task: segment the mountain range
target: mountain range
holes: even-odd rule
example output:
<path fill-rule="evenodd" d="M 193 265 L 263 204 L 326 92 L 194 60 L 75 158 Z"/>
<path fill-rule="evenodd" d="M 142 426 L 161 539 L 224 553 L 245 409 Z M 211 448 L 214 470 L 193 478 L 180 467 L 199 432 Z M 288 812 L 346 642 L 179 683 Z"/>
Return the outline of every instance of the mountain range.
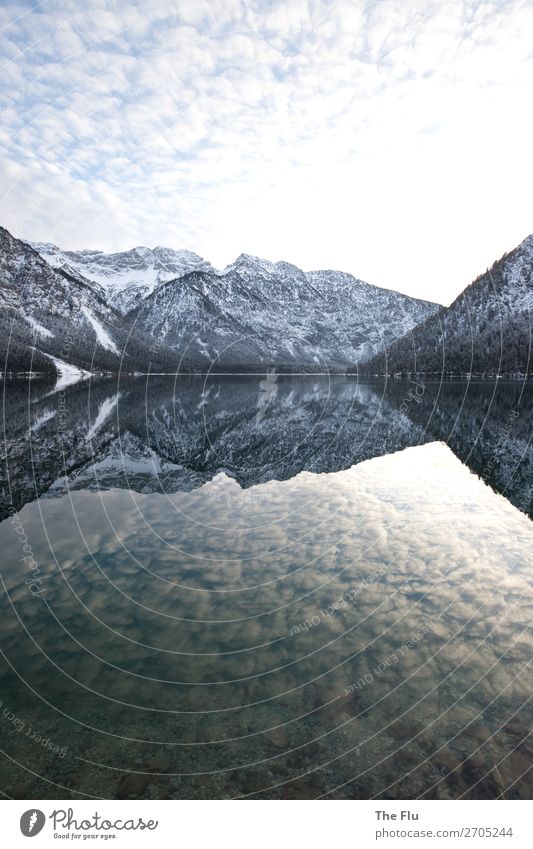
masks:
<path fill-rule="evenodd" d="M 436 311 L 438 305 L 365 283 L 346 273 L 331 271 L 304 272 L 287 262 L 272 263 L 243 253 L 221 272 L 191 251 L 138 247 L 122 253 L 107 254 L 95 250 L 65 251 L 50 243 L 29 243 L 17 239 L 0 227 L 0 321 L 5 329 L 2 335 L 5 371 L 14 372 L 57 370 L 69 381 L 88 372 L 115 372 L 239 370 L 266 370 L 272 366 L 282 370 L 344 370 L 355 362 L 364 362 Z"/>
<path fill-rule="evenodd" d="M 271 262 L 243 253 L 221 272 L 195 253 L 158 246 L 108 254 L 96 250 L 64 251 L 52 244 L 20 241 L 0 226 L 0 353 L 6 373 L 55 372 L 66 383 L 90 373 L 246 371 L 353 371 L 363 374 L 430 372 L 528 373 L 529 367 L 530 313 L 532 302 L 533 236 L 474 281 L 448 308 L 363 282 L 350 274 L 329 270 L 306 272 L 287 262 Z"/>
<path fill-rule="evenodd" d="M 162 284 L 133 311 L 126 318 L 137 322 L 153 337 L 161 340 L 182 354 L 185 360 L 240 370 L 252 365 L 294 366 L 317 370 L 347 367 L 355 362 L 363 362 L 436 311 L 438 305 L 374 286 L 341 272 L 323 271 L 306 273 L 286 262 L 272 263 L 246 254 L 242 254 L 222 272 L 194 271 L 177 280 Z"/>

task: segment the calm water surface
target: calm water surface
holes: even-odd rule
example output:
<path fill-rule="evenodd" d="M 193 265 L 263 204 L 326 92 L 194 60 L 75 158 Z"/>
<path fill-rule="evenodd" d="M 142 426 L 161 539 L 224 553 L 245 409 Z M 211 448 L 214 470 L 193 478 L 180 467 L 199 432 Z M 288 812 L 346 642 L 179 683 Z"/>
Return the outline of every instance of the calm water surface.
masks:
<path fill-rule="evenodd" d="M 0 790 L 13 798 L 461 798 L 531 798 L 532 597 L 531 387 L 512 383 L 359 383 L 351 377 L 215 377 L 87 382 L 64 388 L 38 381 L 4 386 L 5 476 L 0 504 L 2 567 L 0 687 Z"/>

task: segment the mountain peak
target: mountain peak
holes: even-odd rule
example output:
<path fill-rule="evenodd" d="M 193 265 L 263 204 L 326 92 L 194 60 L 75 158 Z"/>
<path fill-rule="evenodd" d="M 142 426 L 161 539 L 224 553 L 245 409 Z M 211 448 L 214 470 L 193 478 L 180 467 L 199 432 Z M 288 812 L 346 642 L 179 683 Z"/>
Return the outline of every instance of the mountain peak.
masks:
<path fill-rule="evenodd" d="M 222 274 L 227 274 L 235 271 L 246 274 L 250 273 L 254 274 L 261 273 L 269 275 L 275 274 L 277 270 L 277 264 L 259 257 L 245 253 L 241 253 L 234 262 L 230 264 L 223 270 Z"/>
<path fill-rule="evenodd" d="M 27 244 L 31 247 L 38 252 L 56 252 L 60 250 L 58 246 L 53 243 L 47 242 L 29 242 L 28 240 Z"/>
<path fill-rule="evenodd" d="M 248 264 L 262 264 L 268 261 L 262 259 L 254 255 L 252 255 L 242 252 L 236 259 L 233 264 L 233 265 L 245 263 Z"/>

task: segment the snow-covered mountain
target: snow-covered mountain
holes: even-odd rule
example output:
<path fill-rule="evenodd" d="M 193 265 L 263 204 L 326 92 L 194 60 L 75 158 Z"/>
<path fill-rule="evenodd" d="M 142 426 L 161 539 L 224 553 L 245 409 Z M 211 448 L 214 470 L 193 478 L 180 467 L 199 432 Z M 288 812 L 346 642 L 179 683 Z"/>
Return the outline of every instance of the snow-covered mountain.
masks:
<path fill-rule="evenodd" d="M 143 246 L 136 247 L 128 251 L 107 254 L 97 250 L 64 251 L 52 243 L 29 243 L 53 268 L 63 268 L 67 271 L 81 276 L 92 283 L 99 293 L 103 293 L 109 304 L 122 314 L 132 309 L 161 283 L 181 276 L 193 270 L 211 271 L 211 265 L 196 254 L 186 250 L 175 250 L 160 246 L 151 249 Z"/>
<path fill-rule="evenodd" d="M 169 364 L 173 369 L 177 362 L 176 353 L 167 351 L 164 344 L 158 345 L 155 353 L 150 347 L 154 340 L 147 340 L 133 328 L 125 328 L 119 313 L 108 304 L 100 287 L 81 276 L 77 271 L 60 266 L 53 268 L 27 243 L 14 238 L 8 231 L 0 227 L 0 359 L 7 372 L 48 371 L 60 374 L 65 381 L 95 371 L 132 371 L 144 369 L 151 362 L 162 368 Z"/>
<path fill-rule="evenodd" d="M 96 352 L 96 363 L 101 365 L 99 353 L 119 354 L 111 327 L 118 317 L 107 304 L 102 294 L 81 278 L 62 268 L 54 269 L 35 251 L 24 242 L 16 239 L 5 229 L 0 228 L 0 315 L 3 327 L 2 342 L 12 366 L 17 365 L 20 358 L 26 362 L 32 355 L 39 369 L 45 361 L 53 369 L 72 371 L 80 363 L 80 338 L 86 339 L 86 349 L 92 341 Z M 74 340 L 69 344 L 71 334 L 76 335 L 74 363 L 69 356 Z M 84 365 L 90 368 L 91 358 L 88 350 Z"/>
<path fill-rule="evenodd" d="M 341 369 L 366 360 L 439 309 L 438 305 L 364 283 L 351 275 L 335 271 L 306 272 L 287 262 L 271 262 L 243 253 L 221 272 L 191 251 L 140 247 L 122 253 L 106 254 L 100 251 L 64 251 L 52 244 L 21 242 L 5 231 L 0 246 L 6 267 L 18 269 L 19 286 L 24 289 L 38 267 L 45 280 L 41 291 L 36 293 L 32 311 L 22 307 L 15 309 L 17 320 L 25 316 L 40 344 L 34 347 L 60 360 L 55 343 L 68 328 L 57 325 L 58 318 L 77 328 L 76 343 L 69 352 L 76 365 L 86 369 L 127 370 L 205 370 L 209 368 L 252 371 L 272 365 L 292 371 L 302 370 Z M 28 351 L 33 346 L 21 330 L 21 341 Z M 21 296 L 24 302 L 31 287 Z M 96 350 L 96 360 L 89 355 Z"/>
<path fill-rule="evenodd" d="M 349 274 L 333 271 L 305 272 L 286 262 L 274 263 L 241 253 L 236 261 L 221 272 L 196 271 L 159 286 L 126 317 L 154 337 L 161 340 L 201 367 L 232 368 L 272 365 L 295 368 L 345 367 L 356 362 L 363 362 L 439 309 L 439 305 L 367 284 Z"/>
<path fill-rule="evenodd" d="M 531 371 L 530 357 L 533 262 L 533 235 L 470 285 L 448 308 L 369 284 L 341 271 L 326 270 L 306 272 L 287 262 L 273 262 L 243 253 L 221 272 L 193 252 L 159 247 L 138 247 L 122 253 L 106 254 L 100 251 L 63 251 L 53 244 L 19 242 L 2 229 L 0 238 L 1 268 L 7 269 L 0 286 L 4 303 L 8 304 L 10 288 L 32 281 L 28 292 L 35 291 L 33 309 L 25 293 L 16 309 L 20 338 L 31 332 L 43 345 L 59 332 L 36 314 L 72 322 L 80 327 L 79 344 L 86 349 L 85 336 L 97 353 L 97 366 L 111 369 L 116 371 L 120 339 L 129 340 L 127 369 L 255 371 L 273 366 L 282 370 L 360 369 L 369 374 L 400 372 L 453 373 L 522 373 Z M 96 364 L 85 354 L 77 364 L 89 369 Z"/>
<path fill-rule="evenodd" d="M 367 371 L 372 374 L 418 372 L 430 373 L 525 374 L 533 371 L 532 330 L 533 310 L 533 235 L 529 235 L 516 249 L 505 255 L 467 287 L 449 307 L 443 307 L 411 333 L 393 343 L 367 364 Z"/>

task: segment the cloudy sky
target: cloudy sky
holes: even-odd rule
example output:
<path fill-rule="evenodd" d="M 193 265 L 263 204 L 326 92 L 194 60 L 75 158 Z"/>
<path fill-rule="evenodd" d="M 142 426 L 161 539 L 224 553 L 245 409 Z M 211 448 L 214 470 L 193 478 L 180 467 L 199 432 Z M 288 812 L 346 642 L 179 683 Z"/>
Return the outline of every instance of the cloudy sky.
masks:
<path fill-rule="evenodd" d="M 474 277 L 533 231 L 531 151 L 533 147 L 533 4 L 526 0 L 215 0 L 4 0 L 0 9 L 1 101 L 0 223 L 20 237 L 54 242 L 65 248 L 125 249 L 139 244 L 191 248 L 221 268 L 242 252 L 291 261 L 303 268 L 339 268 L 374 283 L 447 303 Z"/>

